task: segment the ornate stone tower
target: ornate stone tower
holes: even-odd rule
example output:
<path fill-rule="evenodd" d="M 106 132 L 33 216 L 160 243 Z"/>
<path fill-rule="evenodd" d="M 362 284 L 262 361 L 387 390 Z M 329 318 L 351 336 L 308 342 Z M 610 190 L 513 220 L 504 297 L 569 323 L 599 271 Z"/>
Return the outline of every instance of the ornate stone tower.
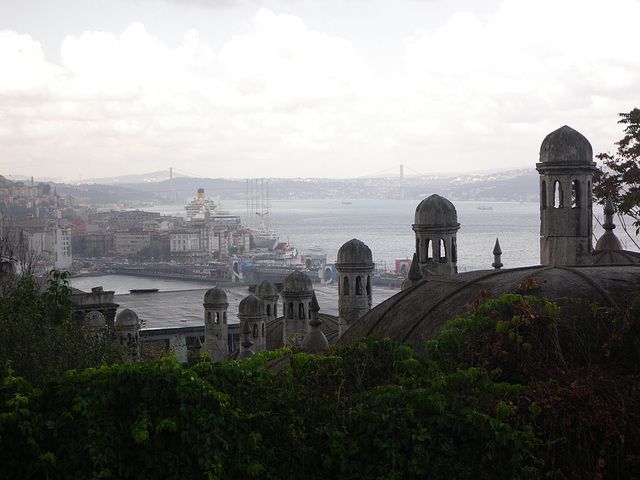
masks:
<path fill-rule="evenodd" d="M 240 327 L 243 337 L 248 335 L 253 347 L 251 352 L 257 353 L 266 349 L 266 322 L 265 305 L 256 295 L 249 295 L 242 300 L 238 307 L 238 317 L 240 321 Z M 244 338 L 243 343 L 247 340 Z"/>
<path fill-rule="evenodd" d="M 540 175 L 540 260 L 542 265 L 578 265 L 589 264 L 592 251 L 592 174 L 597 165 L 592 160 L 592 148 L 586 137 L 566 125 L 546 136 L 540 148 L 540 162 L 535 165 Z"/>
<path fill-rule="evenodd" d="M 310 306 L 314 291 L 313 291 L 311 279 L 305 274 L 298 271 L 294 271 L 285 278 L 283 282 L 283 289 L 281 293 L 283 301 L 283 346 L 289 346 L 291 339 L 295 341 L 296 346 L 300 347 L 302 341 L 307 331 L 307 323 L 310 317 Z"/>
<path fill-rule="evenodd" d="M 453 204 L 448 200 L 436 194 L 434 194 L 423 200 L 417 207 L 415 214 L 415 222 L 412 226 L 416 237 L 416 252 L 422 276 L 445 276 L 457 273 L 457 235 L 460 225 L 457 221 L 457 213 Z"/>
<path fill-rule="evenodd" d="M 345 332 L 349 327 L 370 310 L 372 303 L 372 290 L 371 281 L 374 265 L 370 248 L 360 240 L 353 239 L 343 244 L 337 255 L 336 267 L 338 274 L 339 298 L 338 302 L 339 314 L 339 335 Z"/>
<path fill-rule="evenodd" d="M 217 287 L 213 287 L 205 293 L 203 306 L 205 319 L 205 343 L 204 347 L 212 362 L 226 360 L 228 356 L 228 333 L 227 312 L 228 304 L 226 292 Z"/>
<path fill-rule="evenodd" d="M 276 287 L 270 280 L 265 280 L 257 285 L 255 291 L 255 295 L 263 301 L 265 305 L 266 323 L 269 324 L 277 318 L 277 308 L 279 295 Z"/>
<path fill-rule="evenodd" d="M 140 347 L 139 336 L 140 324 L 139 319 L 136 313 L 129 309 L 125 309 L 116 316 L 115 325 L 115 339 L 118 344 L 122 346 L 125 354 L 131 361 L 138 361 L 140 358 Z"/>

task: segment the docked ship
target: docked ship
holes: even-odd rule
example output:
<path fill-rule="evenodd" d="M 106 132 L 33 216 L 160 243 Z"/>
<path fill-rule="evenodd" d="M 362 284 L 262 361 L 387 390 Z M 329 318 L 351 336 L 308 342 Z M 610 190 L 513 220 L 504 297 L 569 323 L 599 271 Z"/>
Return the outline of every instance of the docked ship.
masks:
<path fill-rule="evenodd" d="M 188 222 L 202 222 L 207 221 L 215 224 L 238 225 L 241 223 L 241 219 L 238 215 L 234 215 L 227 211 L 221 210 L 217 204 L 210 198 L 205 198 L 204 188 L 199 188 L 197 192 L 197 197 L 185 207 Z"/>
<path fill-rule="evenodd" d="M 268 182 L 265 190 L 264 180 L 247 180 L 247 213 L 250 231 L 255 248 L 265 248 L 269 250 L 275 249 L 279 243 L 279 238 L 277 234 L 269 228 L 269 205 Z"/>

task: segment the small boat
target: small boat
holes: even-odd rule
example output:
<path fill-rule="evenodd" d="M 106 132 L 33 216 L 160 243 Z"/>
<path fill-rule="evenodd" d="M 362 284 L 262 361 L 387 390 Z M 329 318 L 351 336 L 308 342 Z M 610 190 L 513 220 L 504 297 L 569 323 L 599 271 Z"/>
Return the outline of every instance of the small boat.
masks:
<path fill-rule="evenodd" d="M 342 202 L 343 205 L 350 205 L 351 203 L 352 202 L 346 199 L 343 199 Z"/>
<path fill-rule="evenodd" d="M 493 210 L 493 207 L 485 205 L 481 205 L 477 207 L 477 210 Z"/>
<path fill-rule="evenodd" d="M 157 288 L 149 288 L 145 289 L 131 289 L 128 291 L 132 294 L 145 293 L 156 293 L 160 290 Z"/>

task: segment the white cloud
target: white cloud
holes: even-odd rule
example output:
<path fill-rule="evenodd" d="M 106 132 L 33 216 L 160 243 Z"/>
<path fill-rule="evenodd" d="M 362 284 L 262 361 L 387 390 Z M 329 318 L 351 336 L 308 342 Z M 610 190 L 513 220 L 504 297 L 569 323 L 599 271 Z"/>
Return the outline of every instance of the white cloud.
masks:
<path fill-rule="evenodd" d="M 184 169 L 214 176 L 275 176 L 279 175 L 358 176 L 402 163 L 424 172 L 533 164 L 544 135 L 566 123 L 590 137 L 596 151 L 607 149 L 621 135 L 615 114 L 634 108 L 640 79 L 640 58 L 630 35 L 640 14 L 640 2 L 633 0 L 506 0 L 493 12 L 456 12 L 434 29 L 410 17 L 404 39 L 388 38 L 399 45 L 394 69 L 390 70 L 375 57 L 361 55 L 363 40 L 386 32 L 365 32 L 366 4 L 350 3 L 351 10 L 361 7 L 362 19 L 353 17 L 353 32 L 328 34 L 299 16 L 260 9 L 235 28 L 235 35 L 225 37 L 192 29 L 181 32 L 182 40 L 171 44 L 140 22 L 132 22 L 119 32 L 90 31 L 68 36 L 61 42 L 59 63 L 46 58 L 36 36 L 0 31 L 0 143 L 4 157 L 0 166 L 19 165 L 34 173 L 47 168 L 78 172 L 77 164 L 84 161 L 85 178 L 90 170 L 107 167 L 116 172 L 138 172 L 190 162 Z M 384 15 L 381 5 L 366 14 Z M 423 3 L 425 13 L 439 3 Z"/>

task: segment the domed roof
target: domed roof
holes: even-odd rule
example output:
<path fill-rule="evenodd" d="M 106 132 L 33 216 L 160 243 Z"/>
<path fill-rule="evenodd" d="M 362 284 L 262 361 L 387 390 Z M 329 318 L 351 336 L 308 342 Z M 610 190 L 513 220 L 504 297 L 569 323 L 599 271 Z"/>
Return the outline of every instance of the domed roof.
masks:
<path fill-rule="evenodd" d="M 371 249 L 361 241 L 355 238 L 343 244 L 339 250 L 337 256 L 337 264 L 352 264 L 373 265 Z"/>
<path fill-rule="evenodd" d="M 308 275 L 299 271 L 294 271 L 285 278 L 283 282 L 283 292 L 285 293 L 308 292 L 313 292 L 312 284 L 311 280 Z"/>
<path fill-rule="evenodd" d="M 265 280 L 256 286 L 255 291 L 256 296 L 262 299 L 266 299 L 276 297 L 278 297 L 278 292 L 276 287 L 274 283 L 268 280 Z"/>
<path fill-rule="evenodd" d="M 116 318 L 115 325 L 118 326 L 134 326 L 139 327 L 139 318 L 137 314 L 133 311 L 129 309 L 125 309 L 119 313 Z"/>
<path fill-rule="evenodd" d="M 218 287 L 213 287 L 206 292 L 204 298 L 204 304 L 218 305 L 222 305 L 226 304 L 228 305 L 227 295 L 223 290 Z"/>
<path fill-rule="evenodd" d="M 572 128 L 566 125 L 549 134 L 543 141 L 540 150 L 540 162 L 550 164 L 567 164 L 590 165 L 593 163 L 593 154 L 592 147 L 588 140 L 581 134 Z"/>
<path fill-rule="evenodd" d="M 238 316 L 256 317 L 265 315 L 265 307 L 264 302 L 254 295 L 249 295 L 240 302 L 238 306 Z"/>
<path fill-rule="evenodd" d="M 92 329 L 96 329 L 100 328 L 105 327 L 106 323 L 105 317 L 100 311 L 92 310 L 86 314 L 84 318 L 85 320 L 85 324 L 88 328 Z"/>
<path fill-rule="evenodd" d="M 447 199 L 437 194 L 433 194 L 420 202 L 416 209 L 415 216 L 415 225 L 436 226 L 454 226 L 459 225 L 457 221 L 457 212 L 454 205 Z"/>
<path fill-rule="evenodd" d="M 614 234 L 612 230 L 607 230 L 598 240 L 595 249 L 596 252 L 603 251 L 614 251 L 623 250 L 622 244 L 618 237 Z"/>
<path fill-rule="evenodd" d="M 640 265 L 621 266 L 592 266 L 568 267 L 540 266 L 498 270 L 488 270 L 468 272 L 444 278 L 428 277 L 423 281 L 391 297 L 371 310 L 351 326 L 337 342 L 346 346 L 357 339 L 371 335 L 418 344 L 434 339 L 445 327 L 446 323 L 470 308 L 470 302 L 477 299 L 484 303 L 483 297 L 488 291 L 493 299 L 515 291 L 518 285 L 525 284 L 536 286 L 522 293 L 552 299 L 581 299 L 588 304 L 594 303 L 615 308 L 625 308 L 640 292 Z"/>

